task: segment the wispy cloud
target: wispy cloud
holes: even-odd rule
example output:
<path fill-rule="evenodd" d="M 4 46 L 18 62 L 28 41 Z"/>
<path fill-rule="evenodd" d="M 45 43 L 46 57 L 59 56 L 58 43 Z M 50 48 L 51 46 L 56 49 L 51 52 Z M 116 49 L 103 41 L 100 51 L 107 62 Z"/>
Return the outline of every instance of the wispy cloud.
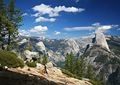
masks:
<path fill-rule="evenodd" d="M 45 32 L 49 29 L 48 28 L 47 26 L 43 26 L 39 25 L 40 26 L 36 26 L 29 30 L 19 30 L 19 35 L 22 36 L 31 36 L 35 34 L 42 34 L 47 33 Z"/>
<path fill-rule="evenodd" d="M 100 26 L 100 23 L 98 22 L 94 23 L 93 22 L 92 26 Z"/>
<path fill-rule="evenodd" d="M 17 30 L 19 31 L 19 35 L 22 36 L 30 36 L 30 32 L 25 30 Z"/>
<path fill-rule="evenodd" d="M 82 27 L 76 27 L 68 28 L 64 28 L 64 30 L 69 31 L 75 31 L 88 30 L 95 30 L 95 27 L 91 26 L 84 26 Z"/>
<path fill-rule="evenodd" d="M 120 31 L 120 28 L 116 29 L 119 31 Z"/>
<path fill-rule="evenodd" d="M 28 14 L 29 13 L 25 13 L 21 16 L 27 16 Z"/>
<path fill-rule="evenodd" d="M 28 30 L 32 33 L 42 34 L 46 32 L 48 29 L 48 27 L 47 26 L 43 26 L 39 25 L 40 26 L 36 26 L 30 30 Z"/>
<path fill-rule="evenodd" d="M 60 35 L 62 33 L 58 31 L 55 31 L 54 34 L 56 35 Z"/>
<path fill-rule="evenodd" d="M 85 10 L 86 9 L 81 8 L 71 7 L 60 6 L 52 7 L 50 5 L 40 4 L 41 5 L 34 6 L 32 9 L 37 12 L 37 13 L 33 15 L 37 17 L 39 16 L 47 14 L 48 14 L 50 18 L 51 17 L 59 16 L 59 13 L 63 11 L 64 12 L 81 12 Z"/>
<path fill-rule="evenodd" d="M 35 22 L 55 22 L 57 20 L 54 18 L 47 18 L 43 17 L 39 17 L 35 19 Z"/>
<path fill-rule="evenodd" d="M 85 30 L 89 31 L 93 30 L 97 31 L 106 32 L 106 31 L 118 26 L 119 25 L 100 25 L 100 23 L 95 23 L 90 26 L 86 26 L 78 27 L 64 28 L 64 30 L 69 31 L 80 31 Z"/>

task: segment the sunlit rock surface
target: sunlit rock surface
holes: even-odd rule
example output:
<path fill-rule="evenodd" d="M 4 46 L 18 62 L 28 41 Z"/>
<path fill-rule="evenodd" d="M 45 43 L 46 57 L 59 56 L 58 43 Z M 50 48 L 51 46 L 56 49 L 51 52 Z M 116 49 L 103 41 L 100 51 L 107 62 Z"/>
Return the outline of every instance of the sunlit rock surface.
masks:
<path fill-rule="evenodd" d="M 102 32 L 98 30 L 97 32 L 96 30 L 95 37 L 95 44 L 101 46 L 103 48 L 107 49 L 109 52 L 110 50 L 106 40 L 105 36 Z"/>

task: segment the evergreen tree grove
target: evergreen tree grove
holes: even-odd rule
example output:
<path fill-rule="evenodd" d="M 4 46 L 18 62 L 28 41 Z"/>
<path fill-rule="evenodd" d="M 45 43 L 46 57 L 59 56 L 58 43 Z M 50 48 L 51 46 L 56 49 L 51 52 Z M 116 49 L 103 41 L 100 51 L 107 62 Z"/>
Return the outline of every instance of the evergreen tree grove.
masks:
<path fill-rule="evenodd" d="M 66 69 L 71 72 L 74 72 L 74 60 L 75 58 L 73 53 L 71 52 L 69 55 L 67 52 L 66 57 L 65 61 L 66 59 L 65 64 L 65 69 Z"/>
<path fill-rule="evenodd" d="M 73 74 L 74 74 L 80 78 L 83 77 L 91 79 L 94 79 L 95 77 L 94 73 L 95 75 L 92 65 L 88 64 L 86 64 L 86 62 L 83 56 L 77 57 L 74 56 L 72 52 L 71 53 L 66 55 L 65 64 L 64 68 L 68 71 L 72 73 Z"/>
<path fill-rule="evenodd" d="M 9 30 L 8 31 L 8 45 L 10 48 L 11 44 L 12 43 L 16 42 L 14 41 L 18 33 L 18 29 L 20 25 L 21 26 L 20 22 L 22 21 L 22 14 L 23 14 L 20 10 L 16 9 L 15 4 L 15 0 L 10 0 L 10 2 L 8 6 L 8 11 L 7 9 L 8 15 L 7 14 L 8 18 L 13 25 L 13 29 Z M 10 49 L 9 47 L 8 50 Z"/>
<path fill-rule="evenodd" d="M 8 50 L 7 48 L 8 51 L 9 49 L 9 48 L 12 44 L 11 43 L 15 42 L 15 37 L 17 36 L 18 32 L 19 25 L 20 26 L 21 26 L 20 22 L 22 21 L 22 14 L 20 10 L 16 9 L 15 4 L 15 0 L 10 0 L 10 2 L 8 6 L 7 7 L 4 3 L 4 0 L 0 0 L 0 41 L 1 49 L 5 50 L 3 49 L 5 49 L 4 46 L 5 45 L 7 45 Z"/>

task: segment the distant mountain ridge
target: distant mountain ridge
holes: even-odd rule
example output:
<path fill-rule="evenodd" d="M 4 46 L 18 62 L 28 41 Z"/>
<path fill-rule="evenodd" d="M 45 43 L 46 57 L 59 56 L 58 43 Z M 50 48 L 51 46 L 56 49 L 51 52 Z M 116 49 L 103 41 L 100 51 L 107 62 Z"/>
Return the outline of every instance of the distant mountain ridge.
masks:
<path fill-rule="evenodd" d="M 83 54 L 85 52 L 87 45 L 91 45 L 90 46 L 94 44 L 95 40 L 93 43 L 93 39 L 94 37 L 83 38 L 75 39 L 59 39 L 61 40 L 53 39 L 44 38 L 34 37 L 30 37 L 29 40 L 32 44 L 33 45 L 32 50 L 32 51 L 36 52 L 38 51 L 37 48 L 36 44 L 39 43 L 43 43 L 41 44 L 45 45 L 38 50 L 42 49 L 41 50 L 43 49 L 46 50 L 46 51 L 51 58 L 53 59 L 55 56 L 59 56 L 61 60 L 57 59 L 59 60 L 55 59 L 57 60 L 54 59 L 54 61 L 64 61 L 64 58 L 67 52 L 68 53 L 72 52 L 76 55 L 80 55 L 79 56 Z M 108 47 L 109 46 L 111 51 L 114 51 L 112 50 L 111 50 L 113 46 L 116 48 L 118 48 L 116 47 L 120 45 L 119 41 L 120 43 L 119 37 L 111 36 L 110 37 L 106 37 L 108 43 Z M 28 44 L 28 40 L 27 39 L 29 38 L 23 37 L 20 39 L 20 42 L 23 42 L 24 39 L 24 42 L 26 38 L 26 42 L 25 42 L 20 45 L 19 44 L 19 49 L 23 50 Z M 102 41 L 102 38 L 101 39 Z"/>

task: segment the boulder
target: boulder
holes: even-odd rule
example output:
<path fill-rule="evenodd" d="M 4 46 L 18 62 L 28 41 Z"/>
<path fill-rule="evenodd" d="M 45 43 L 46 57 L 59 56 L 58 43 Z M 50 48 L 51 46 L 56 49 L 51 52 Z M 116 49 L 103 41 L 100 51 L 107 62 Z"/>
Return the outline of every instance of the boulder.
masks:
<path fill-rule="evenodd" d="M 30 60 L 34 57 L 37 57 L 35 58 L 39 57 L 39 56 L 38 52 L 32 52 L 28 50 L 25 50 L 24 53 L 25 57 Z"/>
<path fill-rule="evenodd" d="M 36 66 L 37 69 L 44 69 L 44 65 L 43 65 L 39 63 L 37 63 Z"/>
<path fill-rule="evenodd" d="M 53 63 L 52 62 L 48 62 L 46 65 L 46 68 L 53 68 Z"/>

